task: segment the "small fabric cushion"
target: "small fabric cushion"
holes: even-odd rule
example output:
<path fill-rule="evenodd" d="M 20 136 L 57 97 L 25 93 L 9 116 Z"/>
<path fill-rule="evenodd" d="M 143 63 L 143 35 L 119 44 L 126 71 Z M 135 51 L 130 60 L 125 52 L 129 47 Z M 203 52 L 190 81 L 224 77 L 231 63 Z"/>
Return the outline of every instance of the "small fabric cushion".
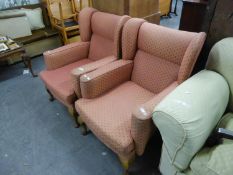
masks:
<path fill-rule="evenodd" d="M 45 27 L 44 23 L 43 22 L 42 12 L 41 8 L 31 9 L 27 9 L 21 8 L 22 12 L 24 12 L 26 15 L 28 19 L 30 24 L 31 30 L 35 30 L 40 29 Z"/>
<path fill-rule="evenodd" d="M 0 34 L 3 35 L 7 36 L 13 39 L 23 37 L 32 35 L 30 25 L 28 20 L 26 16 L 22 16 L 22 17 L 9 18 L 5 19 L 0 19 Z"/>
<path fill-rule="evenodd" d="M 205 70 L 195 75 L 180 85 L 163 100 L 159 105 L 155 107 L 155 111 L 153 117 L 154 122 L 161 134 L 162 138 L 170 159 L 170 162 L 179 169 L 183 170 L 187 169 L 192 158 L 201 148 L 220 119 L 225 111 L 229 97 L 229 88 L 227 83 L 222 76 L 212 71 Z"/>
<path fill-rule="evenodd" d="M 79 99 L 76 103 L 76 108 L 79 113 L 84 121 L 97 137 L 116 153 L 127 156 L 134 149 L 134 145 L 132 137 L 130 132 L 132 111 L 138 106 L 146 102 L 152 98 L 155 95 L 134 83 L 129 81 L 122 84 L 116 88 L 106 94 L 94 99 Z"/>
<path fill-rule="evenodd" d="M 57 69 L 48 71 L 46 70 L 41 72 L 40 75 L 41 79 L 43 80 L 46 85 L 46 86 L 55 97 L 63 103 L 67 105 L 69 107 L 74 101 L 76 97 L 73 87 L 71 79 L 71 72 L 73 69 L 88 63 L 93 62 L 89 59 L 83 59 L 76 62 Z"/>

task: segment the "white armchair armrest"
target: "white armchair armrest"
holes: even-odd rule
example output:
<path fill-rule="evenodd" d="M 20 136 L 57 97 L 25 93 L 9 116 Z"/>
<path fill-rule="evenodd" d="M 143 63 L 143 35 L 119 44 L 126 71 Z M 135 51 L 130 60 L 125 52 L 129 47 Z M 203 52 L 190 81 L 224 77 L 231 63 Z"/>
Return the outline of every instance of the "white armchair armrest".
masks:
<path fill-rule="evenodd" d="M 206 141 L 208 137 L 217 124 L 220 119 L 223 115 L 227 106 L 229 98 L 229 88 L 227 82 L 220 74 L 210 71 L 205 70 L 195 75 L 180 85 L 171 93 L 154 109 L 153 120 L 160 132 L 164 143 L 164 148 L 168 155 L 170 163 L 179 170 L 185 170 L 188 166 L 194 155 L 199 151 Z"/>

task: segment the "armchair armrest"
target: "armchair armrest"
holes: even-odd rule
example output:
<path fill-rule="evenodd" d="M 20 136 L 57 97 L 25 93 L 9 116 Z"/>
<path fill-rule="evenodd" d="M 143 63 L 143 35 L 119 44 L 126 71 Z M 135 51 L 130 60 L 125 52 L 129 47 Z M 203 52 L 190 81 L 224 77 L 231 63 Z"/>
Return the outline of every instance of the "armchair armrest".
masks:
<path fill-rule="evenodd" d="M 80 79 L 81 75 L 88 73 L 97 69 L 118 59 L 114 56 L 110 56 L 108 57 L 107 57 L 86 65 L 84 65 L 73 70 L 72 69 L 71 76 L 73 84 L 74 90 L 78 98 L 80 98 L 82 97 L 81 93 L 80 84 Z"/>
<path fill-rule="evenodd" d="M 171 164 L 181 171 L 186 169 L 194 156 L 201 148 L 204 144 L 224 113 L 228 103 L 229 97 L 229 88 L 225 79 L 217 73 L 205 70 L 195 75 L 180 85 L 171 93 L 154 109 L 153 120 L 160 132 L 164 143 L 164 150 L 170 160 Z"/>
<path fill-rule="evenodd" d="M 87 74 L 82 75 L 80 79 L 80 84 L 82 97 L 84 98 L 88 98 L 89 99 L 94 98 L 106 92 L 120 84 L 126 81 L 130 80 L 133 66 L 133 62 L 130 60 L 119 60 L 104 66 L 98 69 Z"/>
<path fill-rule="evenodd" d="M 142 155 L 143 154 L 147 143 L 154 131 L 155 127 L 152 120 L 152 115 L 154 107 L 166 96 L 179 85 L 177 84 L 179 83 L 175 82 L 173 83 L 149 101 L 136 108 L 133 113 L 132 115 L 131 128 L 131 134 L 134 140 L 134 141 L 136 148 L 136 152 L 138 155 Z"/>
<path fill-rule="evenodd" d="M 74 43 L 64 46 L 58 48 L 44 53 L 44 58 L 47 70 L 51 70 L 59 68 L 71 63 L 72 63 L 78 60 L 83 59 L 88 57 L 90 43 L 88 42 L 78 42 Z"/>

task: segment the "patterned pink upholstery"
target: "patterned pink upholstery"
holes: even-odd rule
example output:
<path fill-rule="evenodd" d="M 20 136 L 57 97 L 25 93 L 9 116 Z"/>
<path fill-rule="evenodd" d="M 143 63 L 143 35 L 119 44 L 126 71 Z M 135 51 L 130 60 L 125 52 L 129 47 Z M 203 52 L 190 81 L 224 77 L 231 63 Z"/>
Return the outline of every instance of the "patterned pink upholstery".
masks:
<path fill-rule="evenodd" d="M 82 119 L 98 138 L 121 157 L 129 158 L 135 153 L 139 155 L 143 154 L 146 145 L 150 137 L 153 133 L 154 128 L 151 120 L 153 108 L 157 104 L 180 83 L 184 81 L 190 74 L 204 42 L 205 38 L 205 33 L 193 33 L 175 30 L 148 23 L 140 19 L 130 19 L 125 25 L 123 31 L 122 47 L 123 55 L 123 60 L 111 63 L 111 64 L 100 68 L 90 73 L 82 75 L 80 79 L 81 89 L 81 93 L 84 98 L 77 101 L 76 106 L 77 111 L 81 114 Z M 131 82 L 127 80 L 131 77 Z"/>
<path fill-rule="evenodd" d="M 110 56 L 105 58 L 98 60 L 100 61 L 95 61 L 91 63 L 84 65 L 72 70 L 71 74 L 74 90 L 77 95 L 78 98 L 80 98 L 82 97 L 81 93 L 80 84 L 80 77 L 84 74 L 88 73 L 96 69 L 112 62 L 116 60 L 117 60 L 117 58 L 113 56 Z"/>
<path fill-rule="evenodd" d="M 62 67 L 66 65 L 82 59 L 84 59 L 88 57 L 89 48 L 90 44 L 89 42 L 76 42 L 78 43 L 73 43 L 56 49 L 49 51 L 48 51 L 44 53 L 44 58 L 47 71 L 48 70 L 53 70 Z M 77 54 L 78 53 L 80 54 Z"/>
<path fill-rule="evenodd" d="M 178 86 L 178 82 L 174 82 L 166 88 L 161 92 L 153 97 L 151 100 L 146 102 L 146 103 L 141 105 L 134 110 L 132 114 L 131 129 L 131 134 L 133 139 L 135 143 L 136 154 L 141 155 L 143 154 L 147 143 L 153 133 L 154 129 L 155 131 L 155 126 L 152 121 L 151 118 L 154 108 L 162 99 Z"/>
<path fill-rule="evenodd" d="M 132 137 L 130 133 L 131 123 L 131 118 L 132 112 L 135 107 L 146 102 L 152 98 L 154 94 L 150 92 L 139 86 L 131 81 L 127 81 L 119 86 L 103 95 L 92 100 L 86 99 L 79 99 L 76 103 L 76 108 L 79 113 L 81 117 L 85 116 L 83 119 L 90 129 L 94 132 L 97 137 L 101 140 L 110 148 L 117 152 L 118 154 L 128 156 L 134 149 L 134 143 Z"/>
<path fill-rule="evenodd" d="M 76 96 L 73 89 L 70 73 L 71 70 L 77 67 L 93 62 L 92 60 L 88 59 L 83 59 L 79 61 L 54 70 L 45 70 L 40 73 L 40 78 L 42 79 L 46 86 L 54 96 L 57 99 L 64 104 L 69 107 L 76 99 Z"/>
<path fill-rule="evenodd" d="M 178 76 L 178 82 L 181 83 L 189 78 L 189 76 L 190 76 L 194 66 L 197 58 L 199 54 L 201 51 L 202 47 L 197 47 L 197 45 L 203 46 L 206 36 L 206 34 L 204 33 L 200 33 L 198 37 L 194 38 L 190 43 L 186 51 L 181 64 Z"/>
<path fill-rule="evenodd" d="M 121 60 L 114 62 L 111 64 L 106 65 L 94 71 L 87 74 L 82 75 L 80 79 L 80 84 L 82 96 L 84 98 L 94 98 L 113 88 L 122 83 L 130 80 L 131 73 L 132 71 L 133 65 L 132 61 L 128 60 Z"/>
<path fill-rule="evenodd" d="M 82 42 L 73 43 L 44 53 L 45 62 L 47 70 L 41 72 L 40 78 L 44 81 L 47 89 L 54 95 L 54 97 L 67 106 L 73 105 L 78 96 L 80 99 L 81 95 L 79 80 L 82 74 L 92 71 L 104 65 L 112 62 L 119 58 L 120 46 L 120 40 L 123 26 L 130 17 L 126 16 L 120 16 L 99 12 L 92 8 L 84 8 L 80 13 L 79 19 L 80 25 L 80 33 Z M 80 69 L 85 71 L 81 72 L 79 71 Z M 85 64 L 92 63 L 89 65 Z M 79 68 L 79 66 L 83 66 Z"/>
<path fill-rule="evenodd" d="M 92 16 L 96 11 L 97 13 L 97 10 L 92 8 L 84 8 L 84 9 L 80 11 L 79 18 L 79 27 L 81 40 L 84 42 L 90 41 L 91 39 L 92 33 L 91 26 L 91 22 Z"/>
<path fill-rule="evenodd" d="M 157 57 L 139 50 L 136 55 L 134 61 L 134 66 L 132 75 L 131 80 L 154 93 L 158 93 L 175 81 L 176 81 L 178 77 L 179 67 L 178 65 L 163 59 Z"/>
<path fill-rule="evenodd" d="M 123 17 L 111 14 L 108 14 L 100 12 L 96 12 L 93 16 L 91 20 L 91 26 L 92 32 L 91 43 L 90 47 L 89 58 L 94 59 L 92 60 L 97 60 L 104 57 L 111 55 L 118 57 L 118 55 L 119 49 L 118 51 L 120 41 L 119 39 L 121 36 L 121 31 L 122 27 L 124 24 L 129 18 L 128 16 L 123 16 Z"/>
<path fill-rule="evenodd" d="M 127 60 L 133 59 L 135 56 L 137 48 L 137 42 L 138 32 L 143 22 L 144 24 L 145 20 L 141 19 L 135 19 L 134 17 L 134 20 L 130 20 L 126 23 L 128 24 L 124 26 L 123 31 L 124 37 L 122 37 L 122 41 L 123 45 L 122 50 L 123 58 Z"/>
<path fill-rule="evenodd" d="M 205 33 L 195 33 L 180 31 L 175 30 L 153 24 L 147 23 L 143 23 L 140 28 L 138 36 L 138 48 L 134 62 L 134 67 L 132 75 L 132 81 L 133 81 L 152 92 L 157 93 L 161 92 L 165 88 L 178 79 L 180 69 L 184 59 L 185 54 L 186 56 L 186 64 L 190 64 L 188 72 L 186 66 L 184 73 L 190 73 L 185 77 L 187 78 L 190 74 L 194 65 L 199 54 L 205 39 Z M 196 51 L 195 54 L 191 54 L 193 49 Z M 189 49 L 190 44 L 191 48 Z"/>

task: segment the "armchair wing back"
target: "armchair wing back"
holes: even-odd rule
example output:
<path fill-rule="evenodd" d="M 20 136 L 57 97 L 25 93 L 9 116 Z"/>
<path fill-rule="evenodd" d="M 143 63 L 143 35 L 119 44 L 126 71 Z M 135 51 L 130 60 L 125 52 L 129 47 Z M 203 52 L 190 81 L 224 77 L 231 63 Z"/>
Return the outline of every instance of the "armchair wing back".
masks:
<path fill-rule="evenodd" d="M 134 67 L 131 79 L 136 83 L 154 93 L 158 93 L 160 92 L 174 81 L 182 82 L 189 77 L 192 71 L 194 65 L 204 43 L 206 35 L 205 33 L 194 33 L 182 31 L 171 29 L 157 25 L 146 22 L 140 19 L 132 19 L 127 22 L 124 28 L 123 35 L 123 46 L 122 50 L 123 54 L 123 59 L 134 59 Z"/>

